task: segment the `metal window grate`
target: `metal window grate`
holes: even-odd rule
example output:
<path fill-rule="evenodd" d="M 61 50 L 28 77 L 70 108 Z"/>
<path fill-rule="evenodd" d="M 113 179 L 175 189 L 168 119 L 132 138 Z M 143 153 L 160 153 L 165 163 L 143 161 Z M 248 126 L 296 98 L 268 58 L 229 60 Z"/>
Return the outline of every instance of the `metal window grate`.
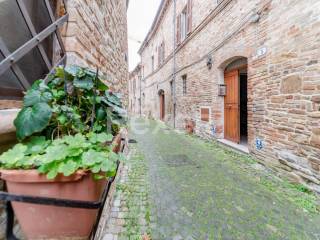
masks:
<path fill-rule="evenodd" d="M 48 74 L 52 71 L 55 66 L 65 64 L 66 60 L 66 53 L 60 33 L 59 29 L 68 19 L 68 13 L 56 19 L 50 0 L 33 0 L 29 1 L 19 0 L 4 0 L 0 2 L 0 99 L 21 99 L 23 91 L 28 89 L 33 82 L 38 79 L 45 79 Z"/>

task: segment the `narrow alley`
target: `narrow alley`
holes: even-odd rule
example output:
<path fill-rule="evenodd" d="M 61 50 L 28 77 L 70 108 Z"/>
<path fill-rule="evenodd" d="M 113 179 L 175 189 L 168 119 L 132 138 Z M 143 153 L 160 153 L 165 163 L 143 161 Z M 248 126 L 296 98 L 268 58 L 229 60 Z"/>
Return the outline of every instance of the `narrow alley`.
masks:
<path fill-rule="evenodd" d="M 207 141 L 172 130 L 162 123 L 154 121 L 140 119 L 131 122 L 131 139 L 137 140 L 130 144 L 131 155 L 127 163 L 129 177 L 125 177 L 117 188 L 126 197 L 116 200 L 119 211 L 125 211 L 118 215 L 118 219 L 113 219 L 113 223 L 108 225 L 105 239 L 136 239 L 148 233 L 152 240 L 160 239 L 199 239 L 286 239 L 290 240 L 313 239 L 319 238 L 319 227 L 320 219 L 317 210 L 317 200 L 315 196 L 299 185 L 293 185 L 277 177 L 269 170 L 250 157 L 232 151 L 216 143 Z M 135 198 L 140 207 L 141 215 L 137 211 L 136 204 L 132 204 Z"/>

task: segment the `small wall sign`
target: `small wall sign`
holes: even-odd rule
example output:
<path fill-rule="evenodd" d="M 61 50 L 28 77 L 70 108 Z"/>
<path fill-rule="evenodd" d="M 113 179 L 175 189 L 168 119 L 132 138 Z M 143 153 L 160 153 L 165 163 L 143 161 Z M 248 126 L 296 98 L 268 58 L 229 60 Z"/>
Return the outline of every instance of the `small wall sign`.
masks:
<path fill-rule="evenodd" d="M 261 139 L 257 138 L 256 139 L 256 149 L 259 150 L 263 149 L 263 141 Z"/>
<path fill-rule="evenodd" d="M 257 50 L 256 54 L 256 58 L 257 56 L 258 58 L 262 56 L 266 55 L 267 52 L 267 48 L 265 47 L 261 47 Z"/>
<path fill-rule="evenodd" d="M 212 135 L 215 135 L 216 133 L 216 126 L 214 125 L 212 125 L 211 129 Z"/>
<path fill-rule="evenodd" d="M 218 87 L 218 96 L 226 96 L 226 85 L 224 84 L 219 84 Z"/>

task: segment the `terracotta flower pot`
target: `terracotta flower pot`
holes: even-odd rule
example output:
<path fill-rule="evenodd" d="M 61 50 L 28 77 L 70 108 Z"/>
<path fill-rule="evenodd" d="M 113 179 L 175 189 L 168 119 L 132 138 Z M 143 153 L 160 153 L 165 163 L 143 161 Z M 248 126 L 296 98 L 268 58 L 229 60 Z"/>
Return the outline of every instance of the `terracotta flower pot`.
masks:
<path fill-rule="evenodd" d="M 122 138 L 121 134 L 118 134 L 113 140 L 114 147 L 113 148 L 113 152 L 118 153 L 119 153 L 119 152 L 121 148 L 121 138 Z"/>
<path fill-rule="evenodd" d="M 185 127 L 186 131 L 188 134 L 192 134 L 194 131 L 195 126 L 195 122 L 191 120 L 186 120 L 186 124 Z"/>
<path fill-rule="evenodd" d="M 20 225 L 26 237 L 31 240 L 48 239 L 71 239 L 73 240 L 88 239 L 90 235 L 97 218 L 98 210 L 61 207 L 14 202 L 12 202 L 13 209 Z M 44 197 L 86 201 L 97 201 L 99 200 L 108 181 L 106 180 L 94 180 L 91 173 L 79 170 L 74 174 L 68 177 L 59 174 L 54 180 L 48 180 L 45 175 L 39 174 L 37 170 L 0 170 L 1 178 L 6 181 L 8 192 L 12 194 Z M 121 145 L 121 135 L 119 134 L 114 138 L 113 143 L 114 145 L 113 152 L 119 152 Z"/>
<path fill-rule="evenodd" d="M 12 202 L 12 206 L 23 231 L 27 238 L 32 240 L 41 239 L 88 239 L 89 236 L 96 221 L 98 210 L 70 208 Z M 41 175 L 35 170 L 0 170 L 2 179 L 6 181 L 8 192 L 14 194 L 56 198 L 87 201 L 95 201 L 99 200 L 107 183 L 107 180 L 101 180 L 97 181 L 93 180 L 91 174 L 80 171 L 69 177 L 59 176 L 53 180 L 48 180 L 45 175 Z"/>

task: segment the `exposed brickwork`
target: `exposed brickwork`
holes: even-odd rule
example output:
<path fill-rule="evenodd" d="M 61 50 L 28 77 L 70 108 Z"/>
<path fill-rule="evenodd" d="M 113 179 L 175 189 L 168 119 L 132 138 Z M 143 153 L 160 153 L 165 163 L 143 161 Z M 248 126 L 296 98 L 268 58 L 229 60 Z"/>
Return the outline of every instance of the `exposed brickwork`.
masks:
<path fill-rule="evenodd" d="M 316 40 L 320 38 L 320 2 L 316 0 L 305 1 L 245 0 L 224 0 L 217 6 L 217 1 L 205 0 L 193 0 L 193 31 L 183 43 L 178 46 L 176 53 L 176 93 L 177 127 L 184 128 L 186 120 L 195 120 L 195 133 L 208 138 L 224 138 L 224 98 L 218 95 L 218 84 L 224 83 L 224 70 L 228 64 L 239 57 L 247 57 L 248 67 L 248 139 L 250 152 L 264 162 L 274 166 L 295 181 L 304 182 L 310 187 L 320 192 L 319 182 L 320 178 L 319 165 L 320 147 L 320 83 L 319 79 L 320 60 L 320 42 Z M 160 114 L 158 93 L 162 88 L 165 92 L 166 121 L 172 124 L 173 100 L 170 83 L 173 71 L 173 60 L 172 56 L 174 35 L 173 24 L 173 1 L 167 0 L 158 23 L 140 49 L 145 85 L 142 90 L 145 95 L 145 105 L 142 113 L 158 119 Z M 151 66 L 151 56 L 157 56 L 156 48 L 165 40 L 165 63 L 152 73 Z M 210 123 L 200 121 L 200 107 L 210 107 Z M 182 76 L 187 73 L 187 94 L 183 96 Z M 177 1 L 177 13 L 181 12 L 187 1 Z M 212 57 L 213 66 L 209 71 L 207 65 L 208 52 Z M 262 139 L 262 149 L 258 150 L 256 146 L 256 139 Z M 254 12 L 259 12 L 260 21 L 254 22 Z M 158 66 L 156 57 L 155 66 Z"/>
<path fill-rule="evenodd" d="M 99 67 L 100 71 L 104 74 L 104 78 L 112 87 L 115 92 L 120 92 L 124 95 L 125 103 L 127 103 L 127 98 L 128 64 L 127 60 L 128 56 L 127 33 L 127 18 L 126 14 L 127 8 L 127 0 L 121 0 L 117 1 L 109 0 L 105 1 L 77 0 L 70 0 L 65 2 L 67 3 L 67 10 L 70 16 L 69 21 L 63 32 L 67 54 L 67 64 L 76 64 L 84 66 L 89 66 L 93 68 Z"/>

